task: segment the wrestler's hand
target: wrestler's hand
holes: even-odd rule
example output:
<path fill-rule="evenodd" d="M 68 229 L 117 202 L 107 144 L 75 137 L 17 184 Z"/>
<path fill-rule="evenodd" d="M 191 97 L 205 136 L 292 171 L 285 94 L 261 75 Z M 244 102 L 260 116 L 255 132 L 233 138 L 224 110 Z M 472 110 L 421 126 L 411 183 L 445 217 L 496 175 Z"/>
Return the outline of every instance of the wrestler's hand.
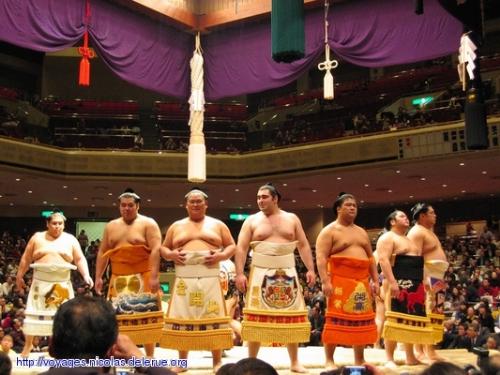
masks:
<path fill-rule="evenodd" d="M 309 270 L 306 274 L 306 278 L 307 284 L 309 287 L 313 287 L 315 285 L 316 281 L 316 275 L 314 271 L 315 270 Z"/>
<path fill-rule="evenodd" d="M 214 265 L 223 260 L 224 260 L 221 252 L 219 251 L 214 250 L 210 250 L 210 254 L 204 257 L 204 264 L 209 266 Z"/>
<path fill-rule="evenodd" d="M 102 293 L 103 282 L 102 277 L 98 278 L 96 276 L 94 287 L 94 289 L 97 294 L 97 295 L 101 295 Z"/>
<path fill-rule="evenodd" d="M 25 295 L 25 291 L 26 285 L 23 277 L 16 276 L 16 286 L 18 293 L 20 296 L 24 296 Z"/>
<path fill-rule="evenodd" d="M 333 291 L 333 288 L 330 280 L 326 280 L 322 282 L 322 289 L 323 293 L 327 298 L 331 296 Z"/>
<path fill-rule="evenodd" d="M 129 337 L 123 334 L 119 334 L 115 343 L 111 349 L 110 355 L 120 359 L 129 359 L 133 357 L 140 358 L 144 357 L 144 355 L 136 345 L 132 341 Z"/>
<path fill-rule="evenodd" d="M 238 290 L 243 293 L 246 291 L 247 285 L 247 277 L 246 279 L 245 275 L 242 274 L 240 275 L 236 275 L 235 279 L 235 283 Z"/>
<path fill-rule="evenodd" d="M 164 254 L 163 252 L 162 255 L 165 259 L 173 261 L 176 265 L 184 265 L 186 260 L 186 256 L 185 252 L 182 251 L 182 248 L 178 248 L 176 249 L 170 250 L 166 250 Z"/>
<path fill-rule="evenodd" d="M 149 279 L 149 286 L 151 293 L 156 293 L 159 289 L 159 285 L 160 285 L 159 281 L 159 277 L 157 274 L 156 276 L 152 275 L 151 276 Z"/>
<path fill-rule="evenodd" d="M 89 290 L 90 288 L 91 290 L 94 285 L 94 283 L 91 277 L 89 276 L 91 275 L 85 275 L 87 276 L 83 276 L 83 279 L 85 283 L 88 286 Z"/>
<path fill-rule="evenodd" d="M 398 298 L 400 293 L 399 286 L 397 283 L 398 282 L 394 282 L 390 284 L 390 290 L 392 299 L 393 298 Z"/>
<path fill-rule="evenodd" d="M 381 299 L 380 292 L 380 284 L 379 286 L 378 282 L 372 282 L 371 285 L 372 293 L 374 297 L 380 297 Z"/>

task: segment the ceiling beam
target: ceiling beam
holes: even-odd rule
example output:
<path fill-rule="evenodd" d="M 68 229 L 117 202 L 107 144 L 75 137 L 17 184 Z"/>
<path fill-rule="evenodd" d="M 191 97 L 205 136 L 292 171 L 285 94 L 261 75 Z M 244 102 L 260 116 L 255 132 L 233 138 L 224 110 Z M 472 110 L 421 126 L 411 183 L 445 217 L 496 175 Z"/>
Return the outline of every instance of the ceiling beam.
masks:
<path fill-rule="evenodd" d="M 193 30 L 198 30 L 198 19 L 196 15 L 188 9 L 173 6 L 161 0 L 113 0 L 114 2 L 132 10 L 147 15 L 152 18 L 163 21 L 166 21 L 171 24 L 182 29 Z"/>
<path fill-rule="evenodd" d="M 141 8 L 151 15 L 151 13 L 165 17 L 174 23 L 188 29 L 195 31 L 203 31 L 237 22 L 268 16 L 271 12 L 272 4 L 272 0 L 249 1 L 239 4 L 237 8 L 233 7 L 223 9 L 206 14 L 197 15 L 189 10 L 184 8 L 176 7 L 168 4 L 161 0 L 132 0 L 131 2 L 122 0 L 115 0 L 123 5 L 127 5 L 132 8 Z M 319 0 L 304 0 L 305 8 L 321 6 L 323 2 Z"/>
<path fill-rule="evenodd" d="M 199 22 L 198 26 L 200 31 L 205 31 L 212 28 L 224 25 L 226 26 L 233 23 L 265 16 L 271 12 L 271 8 L 272 0 L 263 0 L 261 1 L 253 1 L 240 4 L 237 9 L 235 8 L 226 8 L 206 14 L 202 14 L 198 16 Z"/>

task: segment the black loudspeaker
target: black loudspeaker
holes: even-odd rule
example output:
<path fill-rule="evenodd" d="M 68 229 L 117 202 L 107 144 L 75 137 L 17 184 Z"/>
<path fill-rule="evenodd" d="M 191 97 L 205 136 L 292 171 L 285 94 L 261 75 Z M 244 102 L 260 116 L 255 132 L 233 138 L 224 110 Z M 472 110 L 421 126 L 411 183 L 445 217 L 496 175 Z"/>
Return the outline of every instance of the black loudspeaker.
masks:
<path fill-rule="evenodd" d="M 486 118 L 486 111 L 484 102 L 478 100 L 478 96 L 474 89 L 470 89 L 467 95 L 465 106 L 465 127 L 467 148 L 470 150 L 479 150 L 488 148 L 488 134 Z"/>
<path fill-rule="evenodd" d="M 424 7 L 423 0 L 415 0 L 415 14 L 420 15 L 422 15 L 424 12 Z"/>
<path fill-rule="evenodd" d="M 471 30 L 476 32 L 478 36 L 482 35 L 482 25 L 481 4 L 481 0 L 469 0 L 465 1 L 449 0 L 438 0 L 442 7 L 446 10 L 452 15 L 463 23 L 466 30 Z"/>

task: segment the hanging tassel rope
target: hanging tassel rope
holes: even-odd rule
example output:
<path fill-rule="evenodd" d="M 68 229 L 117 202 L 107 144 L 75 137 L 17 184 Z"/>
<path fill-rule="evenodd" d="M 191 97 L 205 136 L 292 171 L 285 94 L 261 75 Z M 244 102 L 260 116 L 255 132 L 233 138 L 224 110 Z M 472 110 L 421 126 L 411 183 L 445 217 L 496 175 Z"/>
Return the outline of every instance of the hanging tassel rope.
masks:
<path fill-rule="evenodd" d="M 189 120 L 190 132 L 190 142 L 188 150 L 188 179 L 190 182 L 199 183 L 205 182 L 206 178 L 206 150 L 203 129 L 205 100 L 204 95 L 204 77 L 202 52 L 199 32 L 196 37 L 195 48 L 192 59 L 190 60 L 191 76 L 191 95 L 189 100 L 190 108 L 190 116 Z"/>
<path fill-rule="evenodd" d="M 329 22 L 328 24 L 329 0 L 325 0 L 324 22 L 325 32 L 325 61 L 318 64 L 318 69 L 321 71 L 325 71 L 324 84 L 324 99 L 329 100 L 334 99 L 334 79 L 331 70 L 337 68 L 338 64 L 338 60 L 330 60 L 330 49 L 328 39 L 328 30 Z"/>
<path fill-rule="evenodd" d="M 82 58 L 80 62 L 79 77 L 79 85 L 84 86 L 90 86 L 90 59 L 94 58 L 95 54 L 93 50 L 88 47 L 88 28 L 90 17 L 90 0 L 86 0 L 85 9 L 84 23 L 85 27 L 84 38 L 83 46 L 78 48 L 78 51 Z"/>

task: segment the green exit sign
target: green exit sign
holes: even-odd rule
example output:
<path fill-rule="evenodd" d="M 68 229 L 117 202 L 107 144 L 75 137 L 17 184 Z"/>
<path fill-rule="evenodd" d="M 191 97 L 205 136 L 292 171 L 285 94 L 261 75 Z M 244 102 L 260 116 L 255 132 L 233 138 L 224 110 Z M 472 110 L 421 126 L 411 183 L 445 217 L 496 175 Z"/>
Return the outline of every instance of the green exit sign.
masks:
<path fill-rule="evenodd" d="M 161 288 L 163 293 L 165 294 L 169 294 L 170 292 L 170 283 L 168 282 L 164 283 L 162 283 L 160 284 L 160 288 Z"/>
<path fill-rule="evenodd" d="M 431 96 L 426 96 L 428 97 L 422 97 L 413 99 L 412 101 L 412 105 L 419 106 L 424 106 L 434 100 L 435 99 Z"/>
<path fill-rule="evenodd" d="M 229 214 L 229 218 L 230 220 L 239 221 L 243 221 L 249 217 L 250 215 L 251 214 L 241 213 L 231 213 Z"/>
<path fill-rule="evenodd" d="M 44 210 L 42 211 L 41 212 L 41 216 L 45 218 L 48 218 L 55 212 L 51 210 Z M 64 216 L 64 213 L 61 211 L 59 211 L 57 212 Z"/>

